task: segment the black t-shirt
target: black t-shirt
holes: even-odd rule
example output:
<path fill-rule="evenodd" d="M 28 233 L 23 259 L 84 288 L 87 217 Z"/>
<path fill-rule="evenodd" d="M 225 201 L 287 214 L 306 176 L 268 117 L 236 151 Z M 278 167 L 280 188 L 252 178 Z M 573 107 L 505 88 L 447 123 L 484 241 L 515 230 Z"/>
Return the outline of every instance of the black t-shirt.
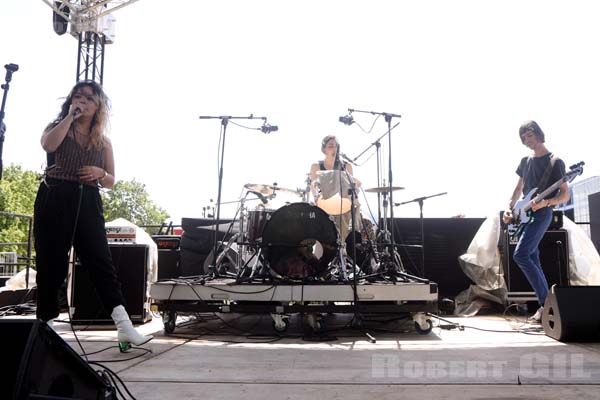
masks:
<path fill-rule="evenodd" d="M 539 186 L 551 159 L 552 153 L 547 153 L 546 155 L 539 157 L 523 157 L 516 171 L 519 176 L 523 178 L 523 193 L 524 195 L 528 194 L 531 189 L 538 188 L 537 193 L 540 193 L 560 179 L 565 175 L 565 163 L 559 158 L 556 160 L 549 177 L 543 187 L 539 187 Z M 554 192 L 547 197 L 553 197 L 558 193 L 558 189 Z"/>

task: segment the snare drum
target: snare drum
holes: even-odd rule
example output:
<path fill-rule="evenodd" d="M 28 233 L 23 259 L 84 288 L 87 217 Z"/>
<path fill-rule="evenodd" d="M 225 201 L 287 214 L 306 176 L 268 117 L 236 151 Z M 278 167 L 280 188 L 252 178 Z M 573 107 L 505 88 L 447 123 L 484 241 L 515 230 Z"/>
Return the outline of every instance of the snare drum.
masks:
<path fill-rule="evenodd" d="M 328 170 L 326 171 L 318 171 L 320 192 L 317 201 L 318 206 L 330 215 L 341 215 L 351 211 L 351 200 L 349 194 L 350 185 L 347 174 L 345 172 L 338 170 Z"/>
<path fill-rule="evenodd" d="M 337 229 L 327 213 L 315 206 L 305 203 L 294 203 L 276 210 L 271 216 L 264 228 L 262 239 L 262 245 L 266 259 L 270 268 L 275 272 L 284 277 L 295 278 L 302 278 L 319 275 L 327 271 L 330 262 L 335 258 L 338 247 L 338 238 Z"/>

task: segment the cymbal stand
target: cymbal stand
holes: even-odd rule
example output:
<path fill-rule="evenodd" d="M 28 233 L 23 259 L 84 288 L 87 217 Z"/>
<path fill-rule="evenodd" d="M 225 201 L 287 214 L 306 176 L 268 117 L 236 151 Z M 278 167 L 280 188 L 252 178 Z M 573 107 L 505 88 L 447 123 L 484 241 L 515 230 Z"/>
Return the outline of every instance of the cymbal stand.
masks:
<path fill-rule="evenodd" d="M 421 269 L 420 273 L 423 278 L 425 277 L 425 250 L 424 229 L 423 206 L 424 200 L 434 197 L 445 195 L 447 194 L 447 192 L 444 192 L 433 195 L 416 198 L 415 199 L 399 203 L 393 203 L 394 206 L 398 206 L 415 202 L 419 203 L 420 213 L 420 225 L 421 247 Z"/>
<path fill-rule="evenodd" d="M 215 219 L 215 225 L 213 239 L 213 254 L 217 255 L 218 247 L 218 233 L 220 222 L 221 196 L 222 194 L 223 170 L 224 163 L 225 143 L 227 127 L 230 120 L 234 120 L 241 119 L 246 120 L 261 119 L 266 124 L 267 117 L 254 117 L 252 113 L 251 115 L 246 117 L 232 116 L 200 116 L 199 119 L 219 119 L 221 122 L 220 139 L 219 160 L 218 185 L 218 190 Z M 211 263 L 209 266 L 209 274 L 210 278 L 216 278 L 220 276 L 216 265 L 216 257 L 214 258 L 215 266 Z"/>

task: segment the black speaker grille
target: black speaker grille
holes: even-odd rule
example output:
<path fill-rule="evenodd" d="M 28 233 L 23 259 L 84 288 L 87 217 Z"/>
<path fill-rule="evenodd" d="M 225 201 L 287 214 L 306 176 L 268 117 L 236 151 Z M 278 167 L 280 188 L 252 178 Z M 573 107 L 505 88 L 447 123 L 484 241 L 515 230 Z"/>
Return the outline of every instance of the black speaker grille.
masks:
<path fill-rule="evenodd" d="M 145 323 L 150 317 L 148 308 L 147 285 L 147 278 L 148 274 L 147 261 L 149 254 L 149 247 L 145 245 L 119 244 L 113 244 L 109 246 L 112 256 L 113 262 L 118 273 L 125 302 L 125 307 L 133 323 Z M 85 266 L 76 262 L 72 272 L 71 299 L 71 307 L 73 307 L 72 324 L 113 324 L 109 311 L 104 309 L 91 281 L 89 273 Z"/>
<path fill-rule="evenodd" d="M 545 234 L 539 246 L 540 252 L 540 259 L 543 271 L 550 287 L 554 284 L 565 286 L 569 286 L 568 234 L 566 230 L 548 230 Z M 501 245 L 500 250 L 503 262 L 504 277 L 507 287 L 509 293 L 516 292 L 520 293 L 527 292 L 533 293 L 533 290 L 520 268 L 513 259 L 513 255 L 516 247 L 516 243 L 509 243 L 509 250 L 507 255 L 506 250 L 506 245 Z M 504 232 L 503 244 L 510 242 L 506 230 Z"/>

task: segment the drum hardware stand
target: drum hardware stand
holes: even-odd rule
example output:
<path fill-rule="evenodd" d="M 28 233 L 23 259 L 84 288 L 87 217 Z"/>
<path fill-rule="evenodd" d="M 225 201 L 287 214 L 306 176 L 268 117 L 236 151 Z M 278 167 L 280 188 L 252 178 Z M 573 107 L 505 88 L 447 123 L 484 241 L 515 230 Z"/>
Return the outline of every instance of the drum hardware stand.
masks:
<path fill-rule="evenodd" d="M 231 276 L 231 273 L 229 273 L 225 270 L 224 272 L 219 272 L 219 267 L 221 263 L 226 257 L 235 264 L 236 268 L 240 262 L 242 255 L 239 246 L 237 248 L 237 256 L 235 260 L 231 260 L 228 256 L 228 252 L 232 249 L 233 244 L 236 244 L 239 237 L 241 236 L 239 232 L 233 235 L 219 254 L 216 258 L 215 263 L 214 261 L 216 271 L 221 277 L 226 276 Z M 222 242 L 219 243 L 223 244 Z"/>
<path fill-rule="evenodd" d="M 421 246 L 421 269 L 420 273 L 423 278 L 425 277 L 425 250 L 424 229 L 423 206 L 424 200 L 435 197 L 445 195 L 447 194 L 447 192 L 443 192 L 434 195 L 426 196 L 403 202 L 399 203 L 393 203 L 394 206 L 398 206 L 415 202 L 419 203 L 420 213 L 420 224 Z"/>
<path fill-rule="evenodd" d="M 221 204 L 229 204 L 240 203 L 240 205 L 237 209 L 232 221 L 224 235 L 225 238 L 230 234 L 237 218 L 240 214 L 239 223 L 239 232 L 235 233 L 226 243 L 223 241 L 218 241 L 218 248 L 224 245 L 223 247 L 214 260 L 214 265 L 217 272 L 219 272 L 219 267 L 225 258 L 229 259 L 233 263 L 236 270 L 236 274 L 226 271 L 220 273 L 219 277 L 237 277 L 244 259 L 245 251 L 244 244 L 247 240 L 244 236 L 244 218 L 246 210 L 245 203 L 247 201 L 253 201 L 259 198 L 247 200 L 248 192 L 239 200 L 225 202 L 221 202 Z M 228 254 L 230 250 L 237 253 L 235 260 L 231 259 Z M 237 248 L 232 250 L 233 244 L 237 244 Z"/>
<path fill-rule="evenodd" d="M 218 185 L 218 191 L 215 218 L 215 224 L 213 240 L 213 254 L 216 255 L 218 250 L 218 233 L 220 222 L 221 196 L 222 194 L 223 170 L 225 147 L 226 132 L 228 124 L 230 120 L 243 119 L 248 120 L 259 119 L 263 120 L 263 124 L 266 125 L 267 117 L 254 117 L 252 113 L 251 115 L 246 117 L 232 116 L 199 116 L 200 119 L 220 119 L 222 128 L 220 131 L 220 142 L 221 146 L 219 150 L 219 160 Z M 215 278 L 219 277 L 219 274 L 217 266 L 215 261 L 215 266 L 211 263 L 209 266 L 209 274 L 210 278 Z M 261 128 L 257 128 L 257 130 L 262 130 Z M 216 257 L 214 259 L 216 262 Z M 262 132 L 269 133 L 264 131 Z"/>
<path fill-rule="evenodd" d="M 18 65 L 10 63 L 4 66 L 6 70 L 5 83 L 0 86 L 3 90 L 3 95 L 2 102 L 0 108 L 0 181 L 2 178 L 3 170 L 2 155 L 3 145 L 6 128 L 6 126 L 3 121 L 5 114 L 5 107 L 7 96 L 8 91 L 10 87 L 10 83 L 12 79 L 12 74 L 18 70 Z M 29 270 L 26 271 L 29 272 Z"/>
<path fill-rule="evenodd" d="M 240 284 L 241 283 L 250 282 L 256 279 L 262 279 L 264 283 L 268 277 L 270 279 L 270 275 L 266 272 L 265 267 L 265 263 L 262 254 L 262 248 L 258 245 L 258 250 L 252 254 L 250 258 L 243 266 L 238 269 L 238 273 L 236 279 L 236 283 Z M 247 270 L 248 266 L 254 259 L 252 267 L 250 268 L 250 272 L 248 276 L 243 276 Z M 253 245 L 249 243 L 245 246 L 250 246 Z M 258 270 L 258 276 L 256 274 Z"/>
<path fill-rule="evenodd" d="M 226 234 L 230 233 L 238 213 L 240 215 L 239 222 L 239 231 L 230 238 L 225 246 L 221 251 L 217 257 L 215 264 L 217 271 L 220 264 L 227 255 L 234 243 L 237 244 L 237 258 L 229 261 L 235 261 L 236 274 L 225 272 L 225 276 L 235 276 L 237 283 L 241 283 L 240 279 L 245 271 L 249 263 L 256 257 L 250 276 L 253 280 L 257 265 L 261 258 L 261 253 L 260 249 L 254 252 L 248 261 L 244 261 L 247 252 L 247 248 L 254 244 L 249 242 L 245 230 L 247 211 L 245 204 L 248 201 L 262 200 L 265 198 L 262 194 L 252 191 L 247 191 L 245 195 L 240 200 L 229 202 L 223 202 L 220 204 L 241 203 Z M 250 192 L 258 196 L 258 198 L 248 200 L 247 197 Z M 266 196 L 267 199 L 273 196 Z M 224 243 L 218 242 L 222 245 Z"/>
<path fill-rule="evenodd" d="M 310 174 L 306 174 L 308 175 L 305 181 L 306 185 L 306 187 L 303 192 L 303 194 L 302 201 L 306 203 L 310 203 L 311 185 L 311 181 Z M 298 189 L 299 192 L 302 192 L 300 191 L 302 190 Z"/>
<path fill-rule="evenodd" d="M 341 203 L 343 200 L 342 191 L 343 193 L 343 185 L 341 175 L 345 174 L 350 184 L 350 188 L 348 189 L 348 193 L 351 197 L 351 220 L 354 251 L 352 262 L 354 263 L 356 256 L 355 225 L 354 211 L 355 201 L 354 203 L 356 193 L 353 179 L 346 170 L 345 163 L 340 160 L 340 147 L 338 143 L 334 164 L 334 170 L 336 165 L 340 167 L 339 171 L 340 179 L 339 177 L 340 211 L 341 211 Z M 348 282 L 348 273 L 346 267 L 346 256 L 345 251 L 346 247 L 345 238 L 343 238 L 343 214 L 341 213 L 337 217 L 339 218 L 340 238 L 339 237 L 338 252 L 339 266 L 341 271 L 342 277 L 341 277 L 344 282 Z M 357 273 L 355 266 L 353 276 L 355 282 Z M 358 298 L 355 292 L 355 300 Z M 356 289 L 356 281 L 355 284 Z"/>

